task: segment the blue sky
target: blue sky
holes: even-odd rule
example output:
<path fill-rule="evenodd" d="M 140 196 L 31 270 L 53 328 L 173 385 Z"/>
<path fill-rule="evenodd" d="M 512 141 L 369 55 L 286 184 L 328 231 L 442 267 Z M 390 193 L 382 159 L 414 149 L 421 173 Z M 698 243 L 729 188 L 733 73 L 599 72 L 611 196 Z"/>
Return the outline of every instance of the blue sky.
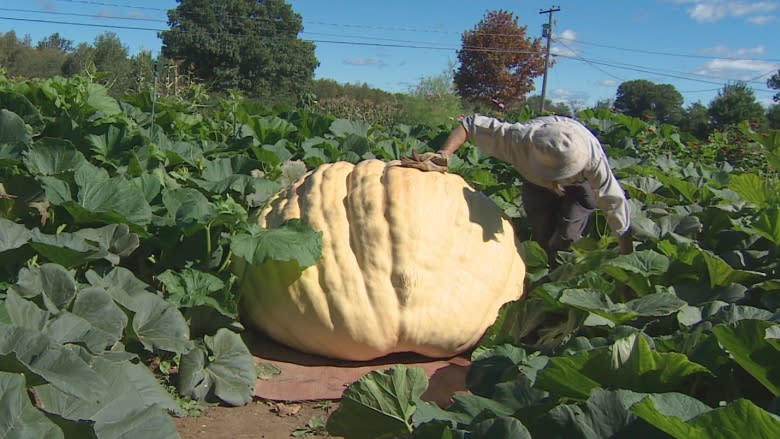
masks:
<path fill-rule="evenodd" d="M 362 0 L 287 0 L 303 18 L 304 31 L 299 37 L 316 42 L 316 57 L 321 62 L 314 77 L 332 79 L 344 83 L 364 83 L 390 91 L 405 92 L 414 87 L 422 78 L 439 75 L 456 63 L 462 33 L 473 28 L 489 10 L 506 10 L 516 15 L 530 38 L 540 37 L 547 15 L 539 12 L 555 6 L 552 51 L 555 62 L 548 75 L 547 96 L 553 100 L 589 106 L 601 99 L 614 98 L 617 86 L 624 81 L 642 79 L 672 85 L 684 95 L 686 105 L 697 101 L 707 105 L 728 81 L 746 80 L 760 102 L 769 105 L 775 92 L 766 88 L 766 79 L 780 69 L 780 0 L 753 1 L 707 0 L 566 0 L 555 2 L 530 0 L 466 1 L 458 0 L 376 1 Z M 93 42 L 96 36 L 105 31 L 115 32 L 133 55 L 143 49 L 158 54 L 162 43 L 154 30 L 166 28 L 166 10 L 176 6 L 176 0 L 29 0 L 25 2 L 2 0 L 0 4 L 0 32 L 15 31 L 19 37 L 29 35 L 34 43 L 55 32 L 75 42 Z M 540 93 L 542 82 L 539 77 L 534 94 Z"/>

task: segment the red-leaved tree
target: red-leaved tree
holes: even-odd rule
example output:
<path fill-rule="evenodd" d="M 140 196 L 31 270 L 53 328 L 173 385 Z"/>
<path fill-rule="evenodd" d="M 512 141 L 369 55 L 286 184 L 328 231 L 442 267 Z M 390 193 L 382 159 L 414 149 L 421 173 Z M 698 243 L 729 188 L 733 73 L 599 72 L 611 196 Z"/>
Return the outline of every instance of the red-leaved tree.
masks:
<path fill-rule="evenodd" d="M 545 53 L 539 38 L 533 39 L 526 37 L 527 26 L 519 26 L 517 18 L 511 12 L 500 10 L 488 12 L 473 30 L 467 31 L 462 35 L 462 49 L 458 51 L 459 66 L 454 76 L 454 80 L 458 95 L 467 100 L 489 104 L 509 105 L 523 100 L 528 93 L 533 90 L 533 80 L 544 73 Z"/>

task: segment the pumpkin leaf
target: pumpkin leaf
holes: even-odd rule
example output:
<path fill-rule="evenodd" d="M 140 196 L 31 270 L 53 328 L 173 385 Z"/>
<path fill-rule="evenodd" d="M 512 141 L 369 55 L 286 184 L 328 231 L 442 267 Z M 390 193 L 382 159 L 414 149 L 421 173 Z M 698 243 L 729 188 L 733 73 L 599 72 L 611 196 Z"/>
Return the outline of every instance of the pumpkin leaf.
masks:
<path fill-rule="evenodd" d="M 252 265 L 260 265 L 267 260 L 284 261 L 296 260 L 301 268 L 313 266 L 319 259 L 322 253 L 322 232 L 315 231 L 307 224 L 301 220 L 289 220 L 278 227 L 271 229 L 265 229 L 255 225 L 251 225 L 246 233 L 239 233 L 231 239 L 231 249 L 235 255 L 242 258 Z"/>
<path fill-rule="evenodd" d="M 427 377 L 421 368 L 408 368 L 398 364 L 391 369 L 371 372 L 344 390 L 339 408 L 327 420 L 327 429 L 330 435 L 342 436 L 346 439 L 370 439 L 381 435 L 392 436 L 412 433 L 412 417 L 416 410 L 416 404 L 428 385 Z"/>
<path fill-rule="evenodd" d="M 713 328 L 713 333 L 719 342 L 733 357 L 736 362 L 761 383 L 776 397 L 780 396 L 780 365 L 777 360 L 780 356 L 780 344 L 775 340 L 766 338 L 767 330 L 780 327 L 764 320 L 741 320 L 732 325 L 718 325 Z"/>
<path fill-rule="evenodd" d="M 667 434 L 678 439 L 724 439 L 738 437 L 765 438 L 780 437 L 780 422 L 776 417 L 760 408 L 750 401 L 745 399 L 740 399 L 725 407 L 712 410 L 690 417 L 695 411 L 689 408 L 673 407 L 661 404 L 654 398 L 647 398 L 632 407 L 631 411 Z"/>
<path fill-rule="evenodd" d="M 24 375 L 5 372 L 0 372 L 0 407 L 4 407 L 0 414 L 0 437 L 5 438 L 30 439 L 64 439 L 63 431 L 53 423 L 41 412 L 32 405 L 28 396 Z"/>

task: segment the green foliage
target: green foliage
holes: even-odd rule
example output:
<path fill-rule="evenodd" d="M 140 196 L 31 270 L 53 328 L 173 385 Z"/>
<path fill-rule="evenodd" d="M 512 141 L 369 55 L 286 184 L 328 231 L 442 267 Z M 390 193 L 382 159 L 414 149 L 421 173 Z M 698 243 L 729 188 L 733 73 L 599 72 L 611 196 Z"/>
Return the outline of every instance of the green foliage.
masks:
<path fill-rule="evenodd" d="M 776 104 L 769 107 L 766 115 L 768 123 L 768 127 L 775 130 L 780 129 L 780 104 Z"/>
<path fill-rule="evenodd" d="M 430 126 L 450 125 L 459 116 L 464 112 L 459 98 L 455 93 L 453 78 L 454 71 L 450 67 L 439 75 L 423 78 L 408 94 L 403 100 L 404 111 L 403 122 L 411 125 L 420 124 Z"/>
<path fill-rule="evenodd" d="M 711 132 L 709 113 L 707 107 L 700 103 L 697 102 L 690 105 L 685 109 L 684 114 L 679 123 L 681 130 L 688 133 L 701 140 L 706 139 Z"/>
<path fill-rule="evenodd" d="M 209 84 L 210 88 L 219 91 L 238 89 L 252 96 L 275 102 L 294 103 L 306 89 L 318 64 L 315 56 L 313 43 L 299 39 L 297 34 L 303 30 L 301 17 L 284 0 L 272 0 L 260 2 L 252 0 L 232 0 L 216 3 L 205 0 L 181 0 L 175 9 L 169 10 L 169 21 L 170 29 L 162 32 L 163 47 L 162 52 L 165 57 L 182 61 L 183 69 L 191 69 L 197 78 Z"/>
<path fill-rule="evenodd" d="M 656 84 L 647 80 L 633 80 L 624 82 L 618 87 L 614 106 L 616 110 L 627 115 L 646 120 L 653 120 L 663 123 L 676 124 L 681 121 L 683 113 L 682 105 L 684 101 L 682 96 L 671 84 Z"/>
<path fill-rule="evenodd" d="M 402 365 L 397 365 L 388 370 L 372 372 L 345 390 L 338 409 L 328 419 L 327 427 L 330 434 L 342 436 L 348 439 L 373 438 L 384 436 L 408 434 L 412 432 L 411 418 L 416 409 L 416 405 L 421 403 L 420 397 L 428 385 L 428 380 L 423 370 L 419 368 L 407 368 Z"/>
<path fill-rule="evenodd" d="M 714 127 L 722 129 L 727 127 L 736 125 L 741 122 L 746 121 L 753 123 L 758 123 L 763 121 L 764 115 L 764 110 L 760 103 L 757 101 L 753 92 L 744 82 L 736 82 L 725 85 L 716 98 L 709 104 L 709 114 Z"/>
<path fill-rule="evenodd" d="M 771 89 L 780 90 L 780 70 L 767 79 L 767 87 Z M 780 92 L 773 96 L 773 100 L 776 102 L 780 102 Z"/>

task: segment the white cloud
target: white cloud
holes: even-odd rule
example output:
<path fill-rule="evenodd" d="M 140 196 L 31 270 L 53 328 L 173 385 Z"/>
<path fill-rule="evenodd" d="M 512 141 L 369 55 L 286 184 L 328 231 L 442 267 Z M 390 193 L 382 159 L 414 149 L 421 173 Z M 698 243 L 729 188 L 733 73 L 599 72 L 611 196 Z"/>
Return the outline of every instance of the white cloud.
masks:
<path fill-rule="evenodd" d="M 693 5 L 687 10 L 691 18 L 700 23 L 709 22 L 715 22 L 728 17 L 745 17 L 746 21 L 755 24 L 765 24 L 775 20 L 771 13 L 780 8 L 780 2 L 776 1 L 712 0 L 677 0 L 678 3 L 689 4 Z"/>
<path fill-rule="evenodd" d="M 747 58 L 765 55 L 767 52 L 766 47 L 762 45 L 750 48 L 733 48 L 723 45 L 703 49 L 702 54 L 732 58 L 746 57 Z"/>
<path fill-rule="evenodd" d="M 552 55 L 558 55 L 568 57 L 579 57 L 580 55 L 579 51 L 570 46 L 571 44 L 576 42 L 577 36 L 573 30 L 568 29 L 554 36 L 553 40 L 558 44 L 552 46 L 550 50 Z"/>
<path fill-rule="evenodd" d="M 558 55 L 566 57 L 579 57 L 581 53 L 568 47 L 552 46 L 550 50 L 552 55 Z"/>
<path fill-rule="evenodd" d="M 709 76 L 720 79 L 743 80 L 761 80 L 769 74 L 774 72 L 780 69 L 780 64 L 763 61 L 739 59 L 714 59 L 701 67 L 694 72 L 696 74 Z"/>
<path fill-rule="evenodd" d="M 551 91 L 551 99 L 561 101 L 565 101 L 585 97 L 587 98 L 587 93 L 566 88 L 556 88 Z"/>
<path fill-rule="evenodd" d="M 617 87 L 621 82 L 615 79 L 608 79 L 600 81 L 596 84 L 598 85 L 606 87 Z"/>
<path fill-rule="evenodd" d="M 776 21 L 776 16 L 772 15 L 763 15 L 761 16 L 756 16 L 750 17 L 745 20 L 749 22 L 749 23 L 759 25 L 763 25 Z"/>
<path fill-rule="evenodd" d="M 381 60 L 374 58 L 350 58 L 344 60 L 343 63 L 348 65 L 359 66 L 369 66 L 384 67 L 385 63 Z"/>
<path fill-rule="evenodd" d="M 577 39 L 577 35 L 575 34 L 577 33 L 572 30 L 568 29 L 561 32 L 561 34 L 557 37 L 563 39 L 564 39 L 568 41 L 573 41 Z"/>

